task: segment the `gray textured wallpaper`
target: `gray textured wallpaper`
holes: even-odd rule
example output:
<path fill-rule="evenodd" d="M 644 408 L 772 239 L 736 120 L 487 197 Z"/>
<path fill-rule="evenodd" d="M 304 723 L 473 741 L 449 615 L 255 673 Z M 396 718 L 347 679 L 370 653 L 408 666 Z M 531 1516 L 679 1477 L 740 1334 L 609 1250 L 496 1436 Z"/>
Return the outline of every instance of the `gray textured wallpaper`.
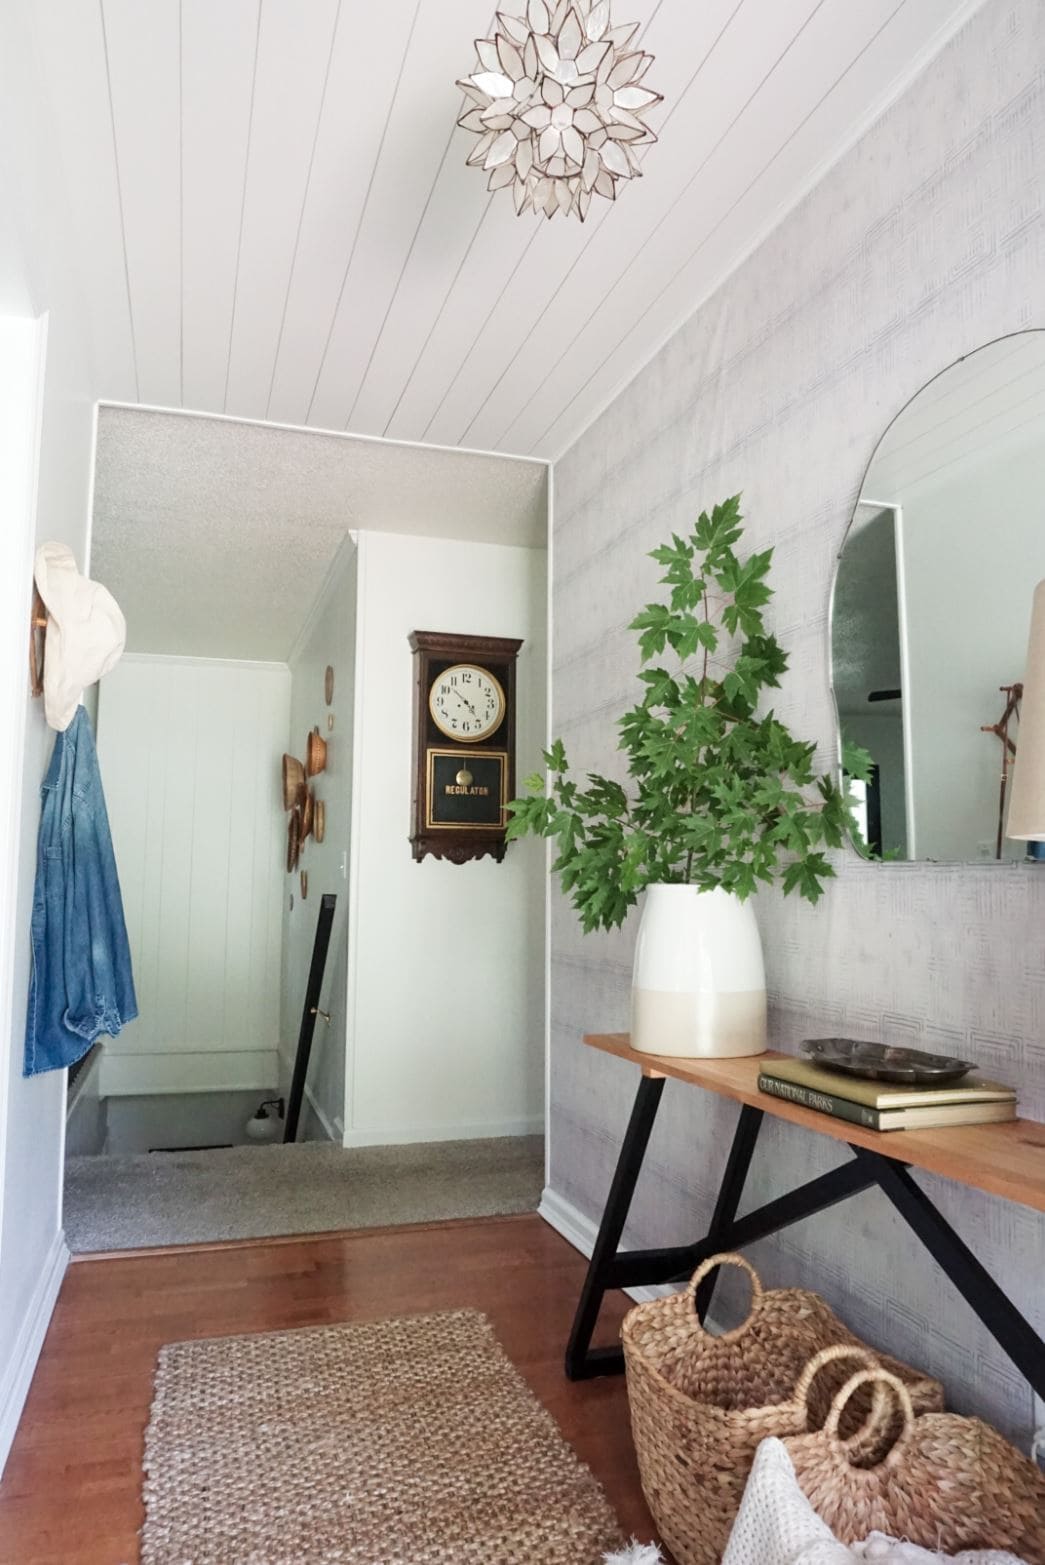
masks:
<path fill-rule="evenodd" d="M 792 660 L 778 710 L 802 737 L 816 738 L 826 767 L 836 739 L 827 665 L 827 605 L 833 566 L 870 453 L 889 419 L 928 378 L 987 339 L 1045 321 L 1045 6 L 1038 0 L 990 0 L 942 55 L 557 464 L 555 477 L 553 723 L 579 768 L 616 766 L 614 719 L 634 698 L 635 645 L 626 623 L 654 590 L 658 570 L 643 554 L 716 500 L 742 489 L 751 547 L 775 546 L 773 623 Z M 793 1048 L 803 1036 L 839 1030 L 967 1053 L 1021 1088 L 1023 1112 L 1045 1119 L 1045 869 L 863 864 L 848 852 L 818 909 L 769 892 L 756 903 L 766 952 L 774 1043 Z M 752 1251 L 768 1282 L 815 1286 L 861 1334 L 940 1375 L 955 1407 L 980 1413 L 1023 1441 L 1032 1427 L 1031 1391 L 880 1194 L 871 1192 Z M 584 937 L 557 893 L 553 908 L 551 1189 L 592 1218 L 599 1214 L 635 1085 L 634 1069 L 579 1046 L 584 1030 L 625 1030 L 636 916 L 619 935 Z M 679 1242 L 703 1231 L 737 1112 L 731 1105 L 669 1082 L 626 1243 Z M 1045 1217 L 928 1177 L 930 1194 L 1034 1323 L 1045 1332 Z M 783 1126 L 766 1129 L 750 1178 L 749 1201 L 770 1196 L 840 1160 L 827 1141 Z"/>

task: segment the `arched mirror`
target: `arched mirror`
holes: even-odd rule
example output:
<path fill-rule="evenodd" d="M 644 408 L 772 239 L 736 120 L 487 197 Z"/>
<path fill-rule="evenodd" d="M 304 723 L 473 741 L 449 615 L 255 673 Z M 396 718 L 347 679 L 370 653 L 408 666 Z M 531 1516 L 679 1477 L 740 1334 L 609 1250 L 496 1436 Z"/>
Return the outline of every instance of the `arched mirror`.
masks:
<path fill-rule="evenodd" d="M 1034 586 L 1045 576 L 1045 330 L 1031 330 L 1000 339 L 961 359 L 926 385 L 891 422 L 872 457 L 838 562 L 831 607 L 832 681 L 838 713 L 843 773 L 847 772 L 864 854 L 883 858 L 976 862 L 1023 858 L 1026 845 L 1005 840 L 1004 827 L 1012 765 L 1019 739 L 1019 706 Z"/>

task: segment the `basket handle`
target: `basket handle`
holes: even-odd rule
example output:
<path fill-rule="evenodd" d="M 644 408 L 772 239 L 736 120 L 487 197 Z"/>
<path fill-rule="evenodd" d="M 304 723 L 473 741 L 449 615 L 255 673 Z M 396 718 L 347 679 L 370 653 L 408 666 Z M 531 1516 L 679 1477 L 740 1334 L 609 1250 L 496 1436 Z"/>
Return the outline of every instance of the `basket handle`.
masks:
<path fill-rule="evenodd" d="M 747 1259 L 737 1252 L 724 1252 L 709 1257 L 698 1266 L 687 1285 L 685 1293 L 694 1302 L 699 1288 L 704 1279 L 719 1266 L 728 1265 L 746 1271 L 751 1285 L 751 1300 L 747 1316 L 740 1325 L 719 1335 L 719 1340 L 733 1340 L 748 1330 L 752 1323 L 763 1295 L 763 1289 L 760 1277 Z M 693 1321 L 698 1330 L 707 1331 L 694 1309 Z"/>
<path fill-rule="evenodd" d="M 882 1459 L 882 1463 L 894 1456 L 912 1434 L 916 1417 L 908 1389 L 897 1376 L 880 1368 L 857 1372 L 841 1388 L 834 1398 L 824 1424 L 822 1433 L 830 1440 L 839 1440 L 838 1431 L 840 1417 L 850 1398 L 861 1385 L 868 1384 L 891 1390 L 895 1397 L 903 1418 L 903 1427 L 890 1450 Z"/>
<path fill-rule="evenodd" d="M 834 1344 L 825 1347 L 809 1358 L 801 1372 L 794 1388 L 795 1401 L 806 1407 L 811 1388 L 816 1376 L 827 1363 L 844 1358 L 859 1360 L 867 1371 L 879 1369 L 878 1361 L 871 1352 L 859 1345 Z"/>
<path fill-rule="evenodd" d="M 808 1398 L 815 1378 L 828 1363 L 842 1359 L 852 1359 L 862 1365 L 864 1370 L 877 1372 L 880 1367 L 877 1359 L 870 1351 L 861 1345 L 833 1344 L 820 1350 L 808 1360 L 800 1374 L 794 1389 L 794 1401 L 801 1406 L 808 1426 Z M 875 1426 L 884 1413 L 886 1402 L 882 1386 L 876 1385 L 869 1414 L 866 1423 L 843 1444 L 847 1444 L 860 1438 Z"/>

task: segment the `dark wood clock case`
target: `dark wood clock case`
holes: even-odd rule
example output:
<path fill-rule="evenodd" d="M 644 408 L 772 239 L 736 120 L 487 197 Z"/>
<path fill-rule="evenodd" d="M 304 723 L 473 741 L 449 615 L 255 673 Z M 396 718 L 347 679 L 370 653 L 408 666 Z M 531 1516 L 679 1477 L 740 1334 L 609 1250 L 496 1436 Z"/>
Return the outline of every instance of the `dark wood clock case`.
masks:
<path fill-rule="evenodd" d="M 415 661 L 412 782 L 412 854 L 418 863 L 428 855 L 457 864 L 489 856 L 500 862 L 505 855 L 506 803 L 515 796 L 516 691 L 516 661 L 522 640 L 416 631 L 408 637 Z M 445 670 L 458 663 L 471 663 L 487 671 L 499 681 L 505 695 L 505 709 L 498 728 L 478 743 L 459 742 L 443 733 L 430 715 L 429 694 L 433 684 Z M 445 788 L 444 779 L 450 767 L 474 769 L 493 789 L 495 778 L 500 788 L 499 810 L 489 791 L 473 801 L 454 798 L 448 807 L 456 818 L 439 819 L 437 814 Z M 467 818 L 472 803 L 474 818 Z"/>

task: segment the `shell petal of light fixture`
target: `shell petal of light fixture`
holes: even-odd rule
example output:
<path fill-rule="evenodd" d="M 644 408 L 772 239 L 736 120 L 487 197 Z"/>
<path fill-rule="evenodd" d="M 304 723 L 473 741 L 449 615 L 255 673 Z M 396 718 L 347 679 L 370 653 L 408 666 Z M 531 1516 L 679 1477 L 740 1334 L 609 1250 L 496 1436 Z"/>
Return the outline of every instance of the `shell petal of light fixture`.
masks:
<path fill-rule="evenodd" d="M 585 219 L 593 193 L 615 200 L 619 182 L 642 174 L 635 150 L 658 139 L 643 118 L 663 97 L 641 84 L 653 57 L 632 45 L 639 25 L 610 26 L 610 0 L 528 0 L 524 18 L 497 12 L 498 29 L 493 37 L 475 40 L 478 62 L 473 74 L 457 83 L 470 102 L 457 123 L 479 137 L 466 162 L 489 173 L 489 190 L 511 187 L 518 214 L 530 209 L 551 219 L 559 210 Z"/>

